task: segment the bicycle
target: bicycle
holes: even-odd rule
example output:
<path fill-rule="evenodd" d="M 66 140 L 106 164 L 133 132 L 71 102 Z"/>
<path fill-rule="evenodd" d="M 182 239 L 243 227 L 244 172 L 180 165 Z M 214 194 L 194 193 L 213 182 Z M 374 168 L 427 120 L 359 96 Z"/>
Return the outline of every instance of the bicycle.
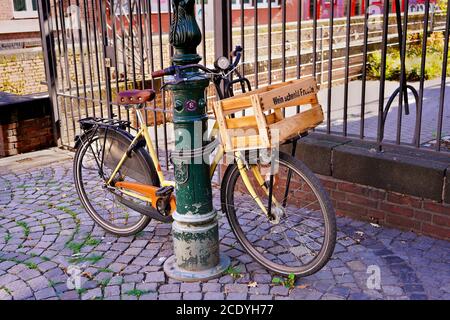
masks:
<path fill-rule="evenodd" d="M 221 208 L 239 242 L 249 255 L 265 267 L 274 272 L 285 275 L 307 276 L 320 270 L 331 257 L 336 242 L 336 224 L 334 211 L 329 198 L 319 180 L 307 166 L 290 155 L 282 152 L 269 165 L 248 152 L 234 152 L 234 162 L 228 165 L 223 176 L 221 186 Z M 166 180 L 153 145 L 142 111 L 146 103 L 155 99 L 155 92 L 151 89 L 120 92 L 119 104 L 135 110 L 140 127 L 134 137 L 126 130 L 132 126 L 129 122 L 111 119 L 86 118 L 80 121 L 83 134 L 77 138 L 74 165 L 74 179 L 77 192 L 86 211 L 104 230 L 119 236 L 131 236 L 143 230 L 152 219 L 169 224 L 176 206 L 176 198 L 174 194 L 174 182 Z M 233 53 L 234 63 L 225 57 L 219 58 L 213 70 L 201 65 L 174 66 L 153 73 L 153 77 L 173 76 L 172 83 L 186 80 L 179 76 L 182 69 L 189 68 L 198 68 L 211 77 L 220 99 L 233 96 L 233 86 L 239 83 L 243 92 L 251 90 L 250 82 L 237 71 L 241 56 L 242 48 L 238 46 Z M 212 130 L 209 148 L 216 152 L 210 167 L 211 179 L 225 153 L 224 147 L 215 137 L 217 130 Z M 277 172 L 272 171 L 275 163 L 278 168 Z M 231 74 L 236 76 L 235 80 L 229 79 Z"/>

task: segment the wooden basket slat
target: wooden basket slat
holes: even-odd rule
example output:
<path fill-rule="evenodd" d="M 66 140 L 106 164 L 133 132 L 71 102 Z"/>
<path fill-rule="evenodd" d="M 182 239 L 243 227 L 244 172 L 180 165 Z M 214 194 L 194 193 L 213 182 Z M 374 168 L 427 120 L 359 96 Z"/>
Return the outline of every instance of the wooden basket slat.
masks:
<path fill-rule="evenodd" d="M 324 115 L 321 107 L 316 107 L 303 112 L 302 112 L 290 117 L 283 120 L 270 125 L 269 128 L 272 138 L 277 130 L 279 137 L 280 141 L 284 141 L 294 136 L 305 132 L 309 130 L 314 128 L 323 122 L 324 118 Z"/>
<path fill-rule="evenodd" d="M 223 144 L 226 152 L 261 148 L 271 148 L 272 138 L 278 137 L 280 144 L 296 135 L 309 131 L 324 121 L 324 116 L 322 108 L 318 101 L 318 86 L 313 76 L 301 79 L 275 84 L 214 103 L 214 110 Z M 311 105 L 310 109 L 285 118 L 282 109 L 304 105 Z M 254 111 L 252 115 L 231 117 L 229 116 L 250 108 Z"/>

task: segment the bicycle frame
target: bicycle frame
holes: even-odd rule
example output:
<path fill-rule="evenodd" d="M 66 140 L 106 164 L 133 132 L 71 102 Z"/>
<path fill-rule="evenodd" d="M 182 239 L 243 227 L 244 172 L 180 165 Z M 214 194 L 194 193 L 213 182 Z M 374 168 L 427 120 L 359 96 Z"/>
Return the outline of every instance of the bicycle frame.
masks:
<path fill-rule="evenodd" d="M 175 186 L 175 182 L 166 179 L 161 167 L 158 157 L 153 146 L 153 143 L 149 133 L 147 125 L 142 114 L 142 109 L 136 109 L 136 113 L 140 126 L 137 134 L 130 145 L 133 145 L 139 141 L 142 137 L 145 139 L 151 159 L 155 165 L 156 171 L 162 187 L 171 186 Z M 250 179 L 245 161 L 240 153 L 236 152 L 234 156 L 236 160 L 242 179 L 249 193 L 264 213 L 264 214 L 268 215 L 267 209 L 258 195 Z M 223 146 L 220 144 L 217 148 L 217 152 L 211 163 L 210 170 L 210 178 L 212 179 L 216 169 L 225 154 Z M 269 191 L 259 170 L 257 165 L 250 165 L 252 173 L 255 177 L 258 184 L 264 191 L 269 196 Z M 115 188 L 112 184 L 115 177 L 127 159 L 128 157 L 127 152 L 125 152 L 110 177 L 106 183 L 107 187 L 111 188 Z M 127 195 L 149 203 L 153 204 L 154 199 L 128 190 L 122 187 L 120 191 Z M 273 199 L 274 205 L 278 207 L 280 204 L 274 197 Z M 215 123 L 214 128 L 217 127 Z M 212 135 L 215 129 L 211 133 Z"/>

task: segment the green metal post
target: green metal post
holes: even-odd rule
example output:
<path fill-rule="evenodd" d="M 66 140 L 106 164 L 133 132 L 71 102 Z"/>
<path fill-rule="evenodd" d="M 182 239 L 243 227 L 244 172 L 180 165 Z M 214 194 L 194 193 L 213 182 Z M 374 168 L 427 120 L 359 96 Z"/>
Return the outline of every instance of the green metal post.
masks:
<path fill-rule="evenodd" d="M 174 220 L 172 230 L 175 255 L 169 258 L 164 265 L 164 270 L 169 277 L 183 281 L 199 281 L 211 279 L 221 275 L 228 266 L 230 262 L 229 258 L 219 253 L 219 243 L 217 214 L 213 207 L 211 182 L 209 176 L 209 164 L 204 162 L 202 154 L 190 152 L 193 150 L 199 150 L 206 144 L 204 137 L 207 130 L 206 89 L 209 84 L 209 79 L 196 68 L 182 70 L 182 77 L 187 81 L 167 86 L 172 94 L 172 100 L 174 112 L 175 145 L 176 153 L 183 150 L 188 157 L 173 156 L 176 185 L 177 209 L 173 216 Z M 201 42 L 201 32 L 195 19 L 194 7 L 195 0 L 173 0 L 174 13 L 171 26 L 170 41 L 175 50 L 172 60 L 175 65 L 184 65 L 197 63 L 202 59 L 197 53 L 197 47 Z"/>

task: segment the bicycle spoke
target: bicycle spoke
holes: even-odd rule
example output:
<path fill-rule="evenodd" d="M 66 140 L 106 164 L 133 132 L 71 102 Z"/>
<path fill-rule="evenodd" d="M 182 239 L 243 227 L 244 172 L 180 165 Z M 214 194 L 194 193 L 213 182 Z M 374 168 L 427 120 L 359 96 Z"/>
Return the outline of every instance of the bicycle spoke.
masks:
<path fill-rule="evenodd" d="M 232 203 L 226 202 L 225 207 L 237 218 L 231 220 L 238 229 L 232 230 L 238 233 L 238 238 L 246 248 L 253 248 L 249 251 L 261 262 L 266 261 L 269 266 L 278 266 L 282 269 L 291 270 L 296 270 L 315 261 L 324 246 L 326 229 L 325 227 L 324 208 L 315 191 L 307 180 L 294 168 L 280 162 L 278 170 L 276 174 L 278 182 L 274 183 L 272 192 L 268 192 L 258 184 L 262 183 L 255 176 L 249 177 L 257 194 L 253 196 L 246 192 L 247 188 L 239 174 L 234 182 Z M 273 219 L 269 219 L 256 202 L 257 196 L 265 206 L 270 208 L 270 199 L 273 195 L 272 208 Z"/>

